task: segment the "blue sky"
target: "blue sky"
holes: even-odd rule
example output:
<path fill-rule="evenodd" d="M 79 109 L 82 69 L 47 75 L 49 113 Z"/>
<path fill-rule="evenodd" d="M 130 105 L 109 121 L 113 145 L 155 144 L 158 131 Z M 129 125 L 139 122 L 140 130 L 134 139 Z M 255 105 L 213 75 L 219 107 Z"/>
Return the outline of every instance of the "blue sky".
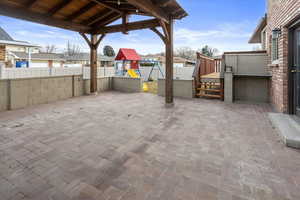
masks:
<path fill-rule="evenodd" d="M 255 48 L 247 43 L 260 18 L 263 16 L 266 10 L 265 5 L 265 0 L 177 0 L 189 14 L 189 16 L 180 21 L 176 21 L 174 30 L 175 34 L 174 39 L 175 48 L 187 46 L 195 50 L 207 45 L 217 48 L 221 52 L 225 51 L 248 50 Z M 0 26 L 6 30 L 14 39 L 27 41 L 44 46 L 48 44 L 53 44 L 57 46 L 58 51 L 62 51 L 65 47 L 68 40 L 72 43 L 79 45 L 83 51 L 88 51 L 88 47 L 78 33 L 28 22 L 11 18 L 0 16 Z M 164 45 L 156 34 L 148 30 L 132 31 L 129 35 L 124 35 L 119 33 L 107 35 L 101 45 L 99 50 L 102 52 L 103 45 L 109 45 L 113 46 L 115 50 L 122 47 L 127 48 L 135 48 L 141 54 L 164 52 Z M 137 20 L 137 18 L 133 18 L 130 20 Z"/>

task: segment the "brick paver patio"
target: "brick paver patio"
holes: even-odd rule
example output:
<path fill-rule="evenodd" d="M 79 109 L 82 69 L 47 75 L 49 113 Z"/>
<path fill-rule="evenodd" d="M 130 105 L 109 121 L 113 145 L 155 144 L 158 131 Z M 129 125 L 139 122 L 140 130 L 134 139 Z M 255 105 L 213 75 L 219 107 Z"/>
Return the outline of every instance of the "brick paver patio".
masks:
<path fill-rule="evenodd" d="M 175 108 L 169 109 L 164 108 L 163 98 L 150 94 L 125 94 L 111 92 L 100 95 L 76 98 L 45 105 L 41 105 L 19 110 L 0 113 L 0 200 L 34 199 L 39 200 L 103 200 L 233 200 L 256 199 L 271 200 L 300 199 L 300 152 L 286 147 L 280 142 L 275 129 L 273 129 L 267 117 L 267 112 L 272 111 L 268 105 L 228 104 L 219 101 L 198 99 L 191 100 L 177 99 Z"/>

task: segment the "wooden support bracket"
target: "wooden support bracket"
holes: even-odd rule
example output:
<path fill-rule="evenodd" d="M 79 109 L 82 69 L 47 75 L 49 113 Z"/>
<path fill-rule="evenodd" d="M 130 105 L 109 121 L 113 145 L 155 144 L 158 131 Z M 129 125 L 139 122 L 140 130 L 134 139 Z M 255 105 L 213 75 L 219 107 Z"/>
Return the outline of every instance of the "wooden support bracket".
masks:
<path fill-rule="evenodd" d="M 106 35 L 107 34 L 102 34 L 99 38 L 95 44 L 92 44 L 92 43 L 88 38 L 86 35 L 86 34 L 83 33 L 79 33 L 85 40 L 91 49 L 92 48 L 96 48 L 97 49 L 100 43 L 104 38 Z"/>
<path fill-rule="evenodd" d="M 165 44 L 168 42 L 167 37 L 166 39 L 165 35 L 164 35 L 156 28 L 154 27 L 149 29 L 151 30 L 159 36 Z"/>

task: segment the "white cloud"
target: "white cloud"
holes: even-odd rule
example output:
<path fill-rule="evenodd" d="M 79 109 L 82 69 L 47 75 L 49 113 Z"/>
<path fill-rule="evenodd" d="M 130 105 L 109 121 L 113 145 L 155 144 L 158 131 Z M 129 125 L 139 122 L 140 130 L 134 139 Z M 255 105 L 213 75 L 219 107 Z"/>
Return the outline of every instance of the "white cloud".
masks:
<path fill-rule="evenodd" d="M 188 46 L 194 49 L 197 49 L 205 45 L 208 45 L 217 48 L 222 51 L 251 50 L 252 50 L 253 46 L 248 44 L 248 40 L 251 35 L 251 30 L 249 30 L 249 27 L 252 27 L 249 22 L 245 22 L 241 23 L 225 23 L 215 26 L 211 29 L 205 30 L 197 30 L 185 28 L 181 28 L 175 29 L 175 38 L 174 38 L 176 46 Z"/>

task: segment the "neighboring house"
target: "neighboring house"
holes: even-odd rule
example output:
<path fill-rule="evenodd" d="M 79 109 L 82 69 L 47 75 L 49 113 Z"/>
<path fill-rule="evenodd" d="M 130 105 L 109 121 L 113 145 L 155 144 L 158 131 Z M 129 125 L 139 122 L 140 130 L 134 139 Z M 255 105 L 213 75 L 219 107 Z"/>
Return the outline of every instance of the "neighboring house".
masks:
<path fill-rule="evenodd" d="M 15 40 L 4 30 L 0 27 L 0 62 L 5 62 L 7 66 L 11 67 L 15 64 L 11 62 L 11 52 L 22 52 L 28 54 L 33 53 L 37 53 L 39 50 L 39 46 L 23 41 L 19 41 Z"/>
<path fill-rule="evenodd" d="M 52 68 L 53 67 L 63 67 L 64 63 L 65 63 L 65 59 L 63 54 L 49 53 L 33 53 L 32 52 L 29 66 L 32 67 L 48 67 Z M 11 53 L 14 58 L 14 63 L 16 63 L 29 60 L 29 54 L 24 52 L 11 52 Z"/>
<path fill-rule="evenodd" d="M 266 16 L 261 21 L 255 31 L 249 42 L 252 43 L 260 43 L 263 49 L 267 50 L 268 56 L 268 67 L 271 73 L 270 100 L 276 109 L 281 112 L 300 115 L 300 59 L 300 0 L 267 0 L 268 7 Z"/>
<path fill-rule="evenodd" d="M 195 62 L 184 58 L 178 57 L 174 57 L 173 61 L 174 63 L 174 67 L 193 67 L 197 64 Z M 161 65 L 165 65 L 165 56 L 143 56 L 144 61 L 145 60 L 149 59 L 157 61 L 159 61 Z"/>
<path fill-rule="evenodd" d="M 40 46 L 36 45 L 23 41 L 17 41 L 12 38 L 7 32 L 0 27 L 0 62 L 4 62 L 7 67 L 63 67 L 82 66 L 89 65 L 90 57 L 89 53 L 81 53 L 74 55 L 70 56 L 60 53 L 40 53 Z M 109 57 L 101 55 L 98 55 L 98 66 L 105 67 L 103 66 L 110 67 L 114 67 L 114 57 Z"/>
<path fill-rule="evenodd" d="M 66 64 L 68 67 L 68 63 L 70 65 L 78 64 L 85 65 L 89 65 L 90 63 L 90 54 L 88 53 L 80 53 L 75 55 L 69 56 L 65 56 Z M 113 67 L 114 65 L 114 61 L 115 57 L 110 57 L 102 55 L 98 55 L 97 58 L 98 58 L 97 65 L 101 67 Z"/>

